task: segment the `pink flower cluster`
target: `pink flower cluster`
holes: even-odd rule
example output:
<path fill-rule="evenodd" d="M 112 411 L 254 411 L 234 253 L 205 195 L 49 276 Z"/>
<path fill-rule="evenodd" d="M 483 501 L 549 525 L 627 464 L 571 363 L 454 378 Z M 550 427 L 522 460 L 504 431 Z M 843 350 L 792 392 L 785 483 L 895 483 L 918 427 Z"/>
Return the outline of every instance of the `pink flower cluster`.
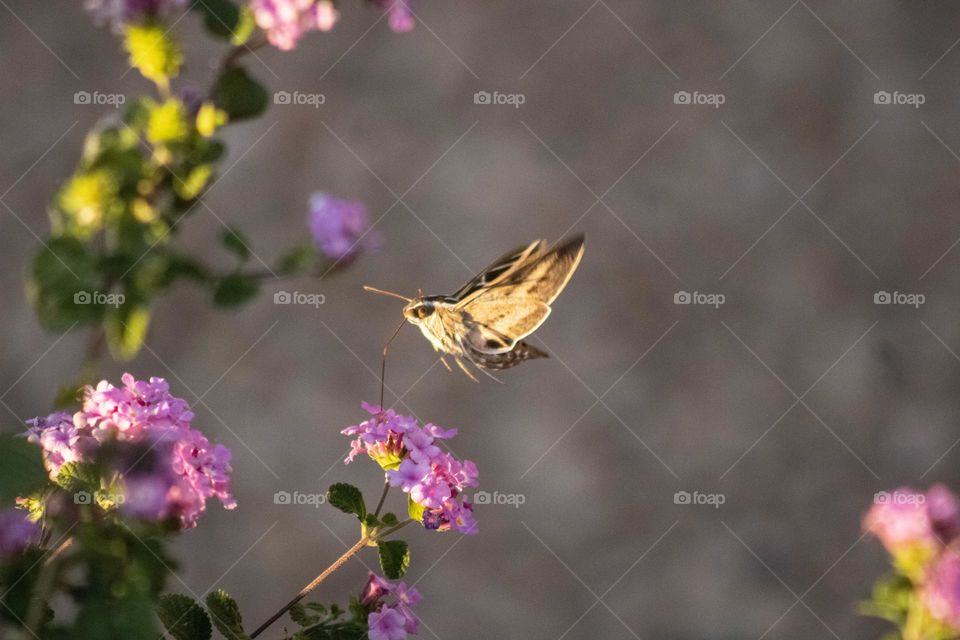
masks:
<path fill-rule="evenodd" d="M 925 607 L 935 619 L 960 632 L 960 500 L 944 485 L 934 485 L 925 494 L 906 487 L 878 494 L 863 521 L 864 530 L 876 536 L 891 554 L 901 569 L 909 572 Z"/>
<path fill-rule="evenodd" d="M 117 442 L 122 451 L 138 444 L 141 450 L 131 461 L 108 461 L 120 474 L 125 492 L 121 507 L 134 516 L 154 520 L 178 517 L 184 529 L 195 526 L 210 497 L 217 497 L 227 510 L 237 505 L 230 491 L 231 451 L 223 445 L 212 445 L 202 433 L 190 427 L 194 415 L 185 401 L 170 394 L 167 382 L 160 377 L 140 382 L 127 373 L 122 376 L 123 387 L 116 387 L 106 381 L 85 389 L 81 410 L 72 415 L 61 412 L 29 421 L 28 440 L 42 447 L 45 465 L 52 479 L 56 479 L 62 466 L 69 462 L 92 462 L 104 444 Z"/>
<path fill-rule="evenodd" d="M 419 627 L 418 620 L 411 609 L 421 601 L 421 595 L 415 588 L 409 587 L 403 582 L 391 582 L 370 572 L 368 580 L 361 593 L 360 603 L 368 612 L 368 636 L 370 640 L 405 640 L 408 634 L 416 634 Z M 387 603 L 388 598 L 392 603 Z"/>
<path fill-rule="evenodd" d="M 351 451 L 345 462 L 350 463 L 359 454 L 366 453 L 384 468 L 387 479 L 391 486 L 400 487 L 414 503 L 423 508 L 422 524 L 425 528 L 443 531 L 452 530 L 467 534 L 477 534 L 478 530 L 472 511 L 472 504 L 464 500 L 463 492 L 467 487 L 478 486 L 478 471 L 476 465 L 468 460 L 461 461 L 451 454 L 440 449 L 439 443 L 456 435 L 456 429 L 446 430 L 430 423 L 420 427 L 415 418 L 398 414 L 363 402 L 362 407 L 371 414 L 372 418 L 343 430 L 343 435 L 356 436 L 351 445 Z"/>
<path fill-rule="evenodd" d="M 332 0 L 251 0 L 250 5 L 256 24 L 267 33 L 268 41 L 281 50 L 292 50 L 302 35 L 309 31 L 330 31 L 339 17 Z"/>

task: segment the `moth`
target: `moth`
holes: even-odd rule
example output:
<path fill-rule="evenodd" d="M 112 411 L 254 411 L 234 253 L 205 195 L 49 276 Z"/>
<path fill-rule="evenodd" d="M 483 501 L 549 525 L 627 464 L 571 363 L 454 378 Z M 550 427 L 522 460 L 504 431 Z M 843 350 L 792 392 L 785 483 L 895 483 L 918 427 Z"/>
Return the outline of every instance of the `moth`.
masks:
<path fill-rule="evenodd" d="M 453 357 L 458 366 L 472 379 L 477 380 L 463 364 L 464 359 L 482 370 L 507 369 L 529 359 L 547 357 L 546 353 L 523 341 L 541 325 L 551 313 L 551 305 L 567 284 L 580 262 L 584 252 L 584 237 L 581 233 L 549 247 L 542 239 L 508 252 L 450 295 L 419 296 L 410 298 L 371 287 L 364 288 L 369 291 L 400 298 L 408 302 L 403 309 L 404 320 L 418 327 L 437 352 Z M 449 366 L 441 354 L 441 360 L 450 371 Z"/>

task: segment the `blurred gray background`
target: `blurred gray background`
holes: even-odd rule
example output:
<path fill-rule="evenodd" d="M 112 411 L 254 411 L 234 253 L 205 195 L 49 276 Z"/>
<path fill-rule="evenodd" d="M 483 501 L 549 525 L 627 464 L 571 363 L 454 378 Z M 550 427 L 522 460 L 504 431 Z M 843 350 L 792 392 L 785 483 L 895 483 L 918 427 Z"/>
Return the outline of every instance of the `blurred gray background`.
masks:
<path fill-rule="evenodd" d="M 949 2 L 644 2 L 613 0 L 538 3 L 421 1 L 413 33 L 391 34 L 375 9 L 345 2 L 335 31 L 306 37 L 292 53 L 264 50 L 247 62 L 270 90 L 325 94 L 322 107 L 275 105 L 261 119 L 226 129 L 230 169 L 204 200 L 217 215 L 201 208 L 181 229 L 181 243 L 228 265 L 217 243 L 222 220 L 245 229 L 265 262 L 305 237 L 306 198 L 316 189 L 365 200 L 384 238 L 382 251 L 327 279 L 270 282 L 255 303 L 236 312 L 211 310 L 206 293 L 184 284 L 160 301 L 143 355 L 103 373 L 164 376 L 197 409 L 196 427 L 233 449 L 237 511 L 212 506 L 199 528 L 182 536 L 175 550 L 185 565 L 178 591 L 229 590 L 253 625 L 269 615 L 356 539 L 354 523 L 330 508 L 273 504 L 275 491 L 317 493 L 336 480 L 360 484 L 374 500 L 381 482 L 372 462 L 340 465 L 348 443 L 338 430 L 361 419 L 360 400 L 376 401 L 380 348 L 400 318 L 400 302 L 363 293 L 362 283 L 405 292 L 447 293 L 504 250 L 535 238 L 586 232 L 586 258 L 534 342 L 554 356 L 503 373 L 504 385 L 447 373 L 418 332 L 406 328 L 394 345 L 388 367 L 388 404 L 459 431 L 452 450 L 478 463 L 484 491 L 523 495 L 523 506 L 478 505 L 481 536 L 467 538 L 410 530 L 414 562 L 408 577 L 423 593 L 421 638 L 872 638 L 885 628 L 854 611 L 887 561 L 877 542 L 861 538 L 859 519 L 878 490 L 943 481 L 959 487 L 960 281 L 960 118 L 960 8 Z M 147 90 L 107 29 L 95 29 L 77 2 L 4 1 L 0 3 L 0 134 L 2 157 L 0 227 L 3 352 L 0 379 L 6 430 L 18 430 L 16 419 L 47 413 L 54 390 L 72 377 L 82 358 L 86 335 L 42 333 L 23 297 L 22 276 L 39 237 L 47 235 L 46 201 L 75 165 L 84 133 L 110 108 L 73 104 L 75 91 L 135 94 Z M 189 50 L 188 82 L 206 87 L 218 52 L 190 14 L 175 27 Z M 366 569 L 354 560 L 316 593 L 328 602 L 360 589 Z M 274 291 L 323 292 L 321 308 L 273 305 Z M 925 295 L 922 307 L 874 304 L 878 291 Z M 477 91 L 524 95 L 522 106 L 474 104 Z M 677 491 L 723 495 L 722 506 L 674 504 Z M 722 306 L 674 304 L 681 291 L 724 295 Z M 922 106 L 874 103 L 877 91 L 924 95 Z M 678 91 L 724 95 L 722 106 L 674 103 Z"/>

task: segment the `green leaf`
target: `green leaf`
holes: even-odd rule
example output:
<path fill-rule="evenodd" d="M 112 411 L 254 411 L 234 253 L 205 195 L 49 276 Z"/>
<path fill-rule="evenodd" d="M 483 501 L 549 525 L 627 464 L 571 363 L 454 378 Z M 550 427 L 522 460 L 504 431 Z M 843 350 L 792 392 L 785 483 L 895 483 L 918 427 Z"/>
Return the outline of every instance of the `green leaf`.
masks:
<path fill-rule="evenodd" d="M 205 28 L 213 35 L 226 39 L 231 39 L 236 31 L 240 20 L 241 13 L 239 7 L 229 0 L 198 0 L 193 4 L 192 9 L 202 14 Z"/>
<path fill-rule="evenodd" d="M 408 514 L 410 518 L 417 522 L 422 524 L 423 514 L 425 510 L 424 506 L 418 504 L 408 497 Z"/>
<path fill-rule="evenodd" d="M 397 516 L 393 512 L 388 512 L 381 517 L 381 521 L 385 526 L 390 527 L 395 526 L 399 521 Z"/>
<path fill-rule="evenodd" d="M 243 67 L 230 67 L 223 72 L 217 80 L 212 92 L 212 96 L 216 106 L 228 114 L 230 121 L 236 121 L 260 115 L 268 106 L 268 95 L 266 89 L 250 76 Z"/>
<path fill-rule="evenodd" d="M 213 623 L 221 633 L 229 640 L 249 640 L 243 629 L 241 615 L 236 601 L 221 589 L 209 594 L 206 599 L 206 604 L 210 612 Z"/>
<path fill-rule="evenodd" d="M 277 269 L 278 273 L 285 275 L 296 273 L 308 270 L 315 264 L 318 254 L 316 249 L 311 245 L 302 245 L 294 248 L 282 256 L 278 262 Z"/>
<path fill-rule="evenodd" d="M 121 638 L 125 640 L 156 640 L 160 631 L 156 627 L 153 608 L 149 597 L 145 594 L 127 590 L 125 594 L 116 598 L 111 598 L 100 595 L 96 597 L 88 597 L 77 614 L 73 637 L 89 640 L 115 640 Z"/>
<path fill-rule="evenodd" d="M 296 623 L 302 627 L 306 627 L 315 624 L 320 621 L 321 616 L 314 614 L 308 613 L 304 604 L 299 603 L 290 608 L 289 612 L 290 618 Z"/>
<path fill-rule="evenodd" d="M 401 579 L 406 572 L 410 563 L 410 553 L 406 542 L 399 540 L 391 540 L 387 541 L 379 541 L 378 546 L 379 558 L 384 577 L 392 580 Z"/>
<path fill-rule="evenodd" d="M 124 361 L 129 360 L 136 356 L 143 344 L 149 324 L 150 316 L 149 308 L 144 304 L 138 304 L 131 301 L 116 307 L 109 308 L 104 323 L 108 347 L 112 355 L 118 360 Z"/>
<path fill-rule="evenodd" d="M 181 594 L 168 594 L 160 597 L 155 607 L 158 616 L 169 634 L 176 640 L 209 640 L 213 634 L 209 618 L 204 610 L 196 601 L 189 597 Z"/>
<path fill-rule="evenodd" d="M 58 473 L 56 483 L 69 492 L 75 494 L 82 491 L 92 494 L 100 489 L 100 470 L 97 464 L 77 462 L 63 463 Z"/>
<path fill-rule="evenodd" d="M 42 325 L 48 330 L 62 332 L 72 327 L 74 323 L 89 324 L 103 317 L 105 306 L 92 303 L 92 296 L 99 288 L 100 276 L 96 257 L 83 243 L 73 237 L 61 237 L 48 240 L 34 257 L 27 283 L 27 293 Z"/>
<path fill-rule="evenodd" d="M 225 228 L 221 235 L 221 240 L 225 247 L 232 252 L 239 258 L 244 261 L 250 258 L 251 253 L 247 239 L 237 229 Z"/>
<path fill-rule="evenodd" d="M 7 505 L 12 504 L 15 498 L 33 493 L 47 485 L 49 481 L 46 471 L 43 466 L 40 447 L 28 442 L 24 438 L 11 435 L 0 435 L 0 504 Z"/>
<path fill-rule="evenodd" d="M 361 491 L 354 486 L 344 483 L 339 483 L 331 485 L 327 493 L 327 500 L 331 505 L 345 513 L 357 515 L 362 522 L 366 515 L 366 509 L 363 497 Z"/>
<path fill-rule="evenodd" d="M 231 274 L 218 281 L 214 291 L 214 303 L 223 307 L 237 307 L 247 302 L 259 292 L 259 284 L 256 279 L 240 274 Z"/>

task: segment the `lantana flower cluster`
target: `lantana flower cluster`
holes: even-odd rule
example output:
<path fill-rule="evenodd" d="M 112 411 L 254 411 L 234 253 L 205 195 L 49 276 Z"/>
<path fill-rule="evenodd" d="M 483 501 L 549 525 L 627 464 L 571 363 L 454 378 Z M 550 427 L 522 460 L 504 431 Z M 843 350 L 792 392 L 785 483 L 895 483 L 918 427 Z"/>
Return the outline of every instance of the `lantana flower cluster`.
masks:
<path fill-rule="evenodd" d="M 0 509 L 0 561 L 16 556 L 29 546 L 39 541 L 40 528 L 38 524 L 30 519 L 27 511 L 17 508 Z"/>
<path fill-rule="evenodd" d="M 109 24 L 114 31 L 121 31 L 126 25 L 141 22 L 148 19 L 172 14 L 176 11 L 185 11 L 192 0 L 85 0 L 85 7 L 91 14 L 97 24 Z"/>
<path fill-rule="evenodd" d="M 346 463 L 352 462 L 360 453 L 366 453 L 383 468 L 388 482 L 408 494 L 410 501 L 422 509 L 421 524 L 427 529 L 443 531 L 452 530 L 467 534 L 477 534 L 478 530 L 472 511 L 473 505 L 464 498 L 465 488 L 479 486 L 477 465 L 468 460 L 460 460 L 440 447 L 441 442 L 455 437 L 457 429 L 447 430 L 433 424 L 419 425 L 417 419 L 363 402 L 362 407 L 374 417 L 341 431 L 345 435 L 354 437 Z"/>
<path fill-rule="evenodd" d="M 368 636 L 370 640 L 405 640 L 408 634 L 416 634 L 419 628 L 418 620 L 413 612 L 413 608 L 420 602 L 421 596 L 417 589 L 407 586 L 405 582 L 392 582 L 371 572 L 360 596 L 360 605 L 369 612 L 367 621 L 368 625 Z"/>
<path fill-rule="evenodd" d="M 294 48 L 301 37 L 309 31 L 330 31 L 340 17 L 332 0 L 250 0 L 250 5 L 256 24 L 266 32 L 268 41 L 280 50 L 290 50 Z M 414 25 L 411 4 L 412 0 L 373 0 L 386 14 L 388 24 L 393 31 L 400 33 L 410 31 Z"/>
<path fill-rule="evenodd" d="M 112 445 L 115 459 L 107 461 L 108 469 L 117 474 L 123 493 L 118 502 L 123 510 L 136 517 L 156 521 L 177 517 L 183 528 L 194 527 L 205 509 L 207 498 L 217 497 L 226 509 L 233 509 L 237 504 L 230 491 L 231 451 L 221 444 L 212 445 L 204 435 L 190 426 L 194 415 L 186 401 L 171 394 L 166 379 L 153 377 L 147 381 L 137 380 L 128 372 L 122 376 L 123 387 L 116 387 L 105 380 L 84 390 L 81 410 L 73 414 L 58 412 L 29 421 L 28 440 L 42 447 L 44 463 L 52 479 L 56 480 L 64 464 L 72 462 L 95 462 L 106 445 Z"/>
<path fill-rule="evenodd" d="M 864 530 L 878 538 L 890 554 L 898 571 L 910 580 L 925 610 L 935 620 L 960 634 L 960 500 L 944 485 L 933 485 L 925 494 L 906 487 L 877 494 L 875 501 L 863 520 Z"/>
<path fill-rule="evenodd" d="M 367 207 L 359 200 L 342 199 L 323 192 L 316 192 L 311 196 L 307 223 L 317 246 L 329 259 L 344 261 L 377 249 L 380 243 L 380 236 L 370 229 Z"/>

